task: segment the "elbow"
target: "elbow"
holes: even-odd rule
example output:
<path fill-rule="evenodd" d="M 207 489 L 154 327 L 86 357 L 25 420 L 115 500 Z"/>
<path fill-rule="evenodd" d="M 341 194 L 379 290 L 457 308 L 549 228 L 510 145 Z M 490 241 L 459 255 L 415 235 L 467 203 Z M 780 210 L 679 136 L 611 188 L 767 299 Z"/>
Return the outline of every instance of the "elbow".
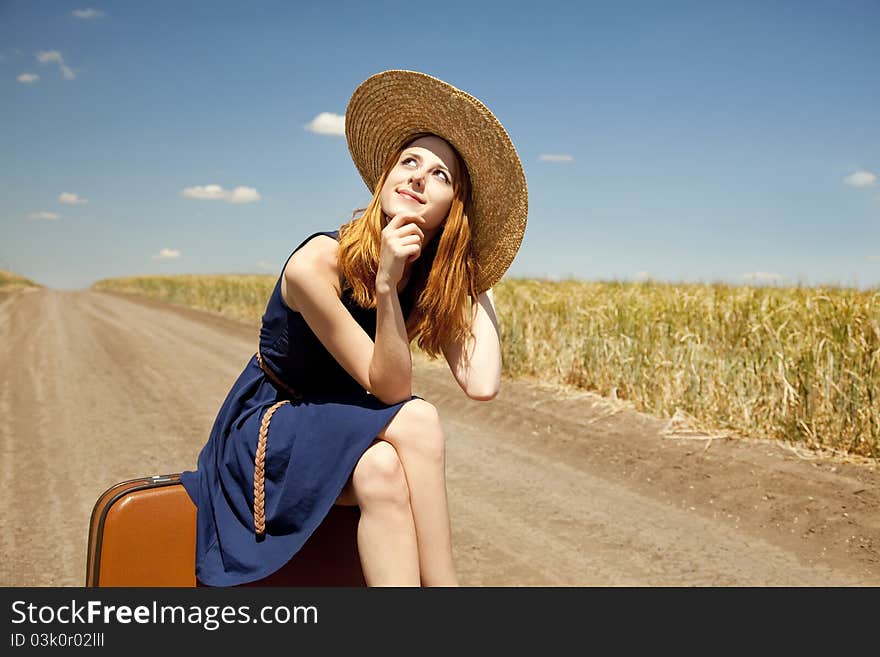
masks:
<path fill-rule="evenodd" d="M 412 377 L 410 368 L 410 374 L 405 376 L 403 372 L 387 372 L 383 373 L 371 365 L 368 375 L 369 387 L 368 391 L 381 402 L 387 405 L 393 405 L 405 401 L 409 401 L 412 397 Z"/>
<path fill-rule="evenodd" d="M 491 401 L 496 397 L 499 391 L 499 386 L 486 387 L 486 388 L 470 390 L 467 391 L 468 397 L 476 401 Z"/>
<path fill-rule="evenodd" d="M 394 387 L 388 386 L 372 386 L 369 392 L 380 401 L 387 405 L 393 405 L 401 402 L 408 401 L 412 398 L 411 386 L 398 385 Z"/>
<path fill-rule="evenodd" d="M 482 378 L 478 377 L 474 377 L 474 380 L 469 381 L 463 387 L 468 397 L 476 401 L 491 401 L 498 395 L 501 384 L 501 379 L 500 372 L 496 372 L 493 376 Z"/>

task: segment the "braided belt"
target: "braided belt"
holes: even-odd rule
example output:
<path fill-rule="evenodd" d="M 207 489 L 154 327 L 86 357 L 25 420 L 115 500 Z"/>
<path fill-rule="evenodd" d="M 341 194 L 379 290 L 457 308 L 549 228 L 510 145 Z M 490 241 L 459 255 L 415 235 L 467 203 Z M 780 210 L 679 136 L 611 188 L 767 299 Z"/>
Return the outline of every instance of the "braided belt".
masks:
<path fill-rule="evenodd" d="M 261 354 L 258 349 L 256 355 L 259 366 L 275 386 L 287 393 L 292 398 L 278 401 L 268 409 L 265 413 L 260 426 L 259 435 L 255 458 L 254 481 L 254 522 L 255 532 L 259 537 L 265 533 L 265 504 L 264 497 L 265 475 L 265 463 L 266 445 L 270 420 L 278 408 L 284 404 L 290 403 L 291 399 L 299 401 L 303 398 L 300 394 L 284 383 L 280 379 L 263 360 Z"/>

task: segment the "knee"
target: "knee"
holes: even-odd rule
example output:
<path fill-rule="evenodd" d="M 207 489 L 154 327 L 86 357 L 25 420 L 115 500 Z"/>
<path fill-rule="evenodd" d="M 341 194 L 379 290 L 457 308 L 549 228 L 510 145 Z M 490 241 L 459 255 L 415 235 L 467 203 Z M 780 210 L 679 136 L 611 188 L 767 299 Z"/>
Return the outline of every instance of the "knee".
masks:
<path fill-rule="evenodd" d="M 421 399 L 413 399 L 405 404 L 398 413 L 391 427 L 397 439 L 407 442 L 407 446 L 415 445 L 424 454 L 438 460 L 443 460 L 445 449 L 445 436 L 442 428 L 438 411 L 434 405 Z"/>
<path fill-rule="evenodd" d="M 352 482 L 357 502 L 360 507 L 380 504 L 409 509 L 409 492 L 404 471 L 396 451 L 392 445 L 385 441 L 380 440 L 368 449 L 358 462 L 352 476 Z"/>

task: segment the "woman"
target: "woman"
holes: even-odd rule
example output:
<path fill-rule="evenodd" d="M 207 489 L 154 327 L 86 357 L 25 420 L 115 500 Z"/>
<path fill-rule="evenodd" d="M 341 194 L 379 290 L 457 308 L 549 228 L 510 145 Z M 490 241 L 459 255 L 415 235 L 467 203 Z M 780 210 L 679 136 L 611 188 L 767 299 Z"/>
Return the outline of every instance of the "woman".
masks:
<path fill-rule="evenodd" d="M 468 396 L 479 401 L 494 398 L 500 383 L 501 356 L 491 288 L 507 270 L 522 240 L 527 216 L 527 191 L 521 163 L 505 129 L 480 101 L 436 78 L 412 71 L 386 71 L 370 77 L 354 91 L 346 112 L 346 135 L 351 156 L 374 198 L 365 210 L 338 230 L 313 234 L 295 249 L 284 266 L 263 316 L 259 348 L 227 395 L 194 471 L 182 473 L 181 480 L 198 509 L 196 573 L 200 582 L 217 587 L 256 581 L 278 570 L 300 549 L 334 504 L 359 505 L 358 548 L 367 585 L 456 586 L 445 481 L 444 437 L 435 407 L 412 393 L 411 340 L 434 358 L 443 353 L 456 380 Z"/>

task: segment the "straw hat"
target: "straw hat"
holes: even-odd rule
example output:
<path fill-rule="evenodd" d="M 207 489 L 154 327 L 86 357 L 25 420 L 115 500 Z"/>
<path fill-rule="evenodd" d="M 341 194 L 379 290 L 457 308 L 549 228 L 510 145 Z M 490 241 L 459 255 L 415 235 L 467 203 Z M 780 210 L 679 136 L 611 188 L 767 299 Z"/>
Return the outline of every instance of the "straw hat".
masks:
<path fill-rule="evenodd" d="M 476 284 L 478 293 L 489 289 L 499 281 L 512 262 L 521 244 L 526 226 L 528 199 L 526 180 L 519 157 L 504 127 L 481 101 L 443 81 L 423 73 L 404 70 L 388 70 L 371 76 L 357 87 L 348 104 L 345 115 L 345 131 L 349 150 L 356 167 L 370 191 L 374 191 L 388 157 L 417 133 L 432 133 L 446 140 L 456 149 L 466 165 L 470 177 L 472 203 L 469 215 L 472 232 L 471 246 L 477 263 Z"/>

